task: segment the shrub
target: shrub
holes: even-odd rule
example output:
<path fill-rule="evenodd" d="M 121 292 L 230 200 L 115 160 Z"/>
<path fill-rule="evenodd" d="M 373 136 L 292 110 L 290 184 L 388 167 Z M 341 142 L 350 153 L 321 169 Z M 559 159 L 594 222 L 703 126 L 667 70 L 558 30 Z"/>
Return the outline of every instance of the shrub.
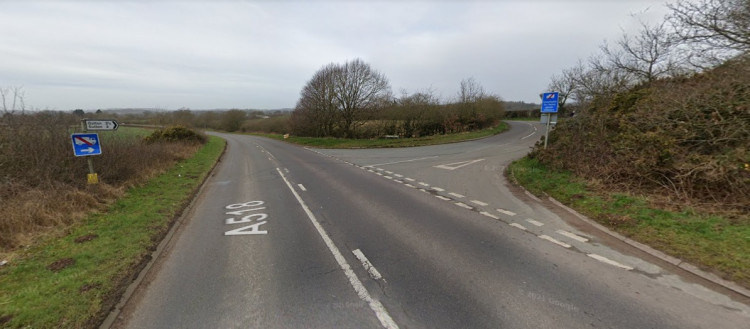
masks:
<path fill-rule="evenodd" d="M 195 142 L 203 144 L 207 141 L 207 137 L 203 134 L 195 132 L 195 131 L 182 126 L 174 126 L 163 129 L 156 130 L 150 135 L 145 137 L 144 140 L 147 143 L 152 143 L 165 141 L 168 142 L 175 142 L 179 141 L 186 142 Z"/>

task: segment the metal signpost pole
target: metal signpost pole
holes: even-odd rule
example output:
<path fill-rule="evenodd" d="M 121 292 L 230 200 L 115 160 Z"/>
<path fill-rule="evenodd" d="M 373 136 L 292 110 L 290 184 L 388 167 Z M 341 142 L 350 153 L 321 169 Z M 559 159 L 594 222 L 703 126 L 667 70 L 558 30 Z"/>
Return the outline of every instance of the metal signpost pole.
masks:
<path fill-rule="evenodd" d="M 548 141 L 548 137 L 553 113 L 557 113 L 559 104 L 558 99 L 559 93 L 557 92 L 542 93 L 542 100 L 541 111 L 542 115 L 546 115 L 547 120 L 546 125 L 545 139 L 544 148 L 547 148 Z"/>
<path fill-rule="evenodd" d="M 98 175 L 95 173 L 93 165 L 93 158 L 89 156 L 88 158 L 87 156 L 87 161 L 89 169 L 89 173 L 87 176 L 87 180 L 88 184 L 98 184 L 99 180 L 98 179 Z M 86 119 L 82 119 L 81 124 L 81 126 L 84 132 L 88 132 L 86 121 Z"/>

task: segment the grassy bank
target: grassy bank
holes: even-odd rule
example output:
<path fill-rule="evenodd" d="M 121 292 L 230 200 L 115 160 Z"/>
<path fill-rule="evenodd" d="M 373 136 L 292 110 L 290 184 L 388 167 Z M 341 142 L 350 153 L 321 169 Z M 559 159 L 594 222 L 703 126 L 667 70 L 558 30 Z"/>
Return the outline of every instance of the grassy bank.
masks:
<path fill-rule="evenodd" d="M 509 176 L 532 193 L 539 195 L 549 195 L 593 219 L 624 235 L 712 272 L 750 289 L 750 219 L 747 213 L 734 216 L 719 216 L 693 209 L 673 210 L 665 210 L 654 202 L 654 198 L 632 195 L 603 188 L 577 178 L 569 173 L 552 171 L 533 159 L 525 158 L 511 164 L 508 169 Z"/>
<path fill-rule="evenodd" d="M 409 147 L 433 145 L 459 142 L 491 136 L 502 132 L 508 129 L 507 123 L 503 122 L 493 128 L 463 133 L 429 136 L 416 138 L 378 139 L 350 139 L 325 137 L 321 138 L 291 136 L 285 140 L 281 134 L 254 134 L 257 135 L 277 139 L 300 145 L 319 148 L 379 148 L 402 147 Z"/>
<path fill-rule="evenodd" d="M 110 206 L 106 211 L 90 216 L 68 230 L 68 234 L 60 238 L 50 237 L 34 245 L 0 270 L 0 328 L 88 328 L 97 327 L 145 261 L 153 248 L 163 237 L 170 225 L 193 195 L 223 151 L 225 142 L 218 138 L 213 137 L 192 157 L 179 163 L 170 170 L 141 186 L 130 189 L 125 196 Z"/>

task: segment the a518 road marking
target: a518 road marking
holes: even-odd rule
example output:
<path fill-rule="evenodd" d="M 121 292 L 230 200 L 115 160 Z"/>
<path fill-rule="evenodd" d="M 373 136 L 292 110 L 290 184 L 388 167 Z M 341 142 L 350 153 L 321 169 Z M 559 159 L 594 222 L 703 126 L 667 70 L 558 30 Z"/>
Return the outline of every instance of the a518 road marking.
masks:
<path fill-rule="evenodd" d="M 225 209 L 234 211 L 225 212 L 226 215 L 241 216 L 238 220 L 234 217 L 225 219 L 225 223 L 228 225 L 250 223 L 252 224 L 233 229 L 224 233 L 224 235 L 230 236 L 237 235 L 256 235 L 260 234 L 265 235 L 268 231 L 260 230 L 260 226 L 266 224 L 268 216 L 266 213 L 256 211 L 264 210 L 267 207 L 259 207 L 265 203 L 262 201 L 248 201 L 250 202 L 231 204 L 226 206 Z"/>

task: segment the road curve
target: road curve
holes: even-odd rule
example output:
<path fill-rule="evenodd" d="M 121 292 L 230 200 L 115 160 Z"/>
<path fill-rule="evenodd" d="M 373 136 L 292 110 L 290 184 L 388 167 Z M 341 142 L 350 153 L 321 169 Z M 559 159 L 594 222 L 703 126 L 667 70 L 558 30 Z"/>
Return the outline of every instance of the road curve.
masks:
<path fill-rule="evenodd" d="M 164 252 L 126 306 L 114 327 L 119 328 L 600 328 L 744 328 L 750 321 L 748 306 L 689 283 L 646 261 L 614 251 L 596 239 L 567 226 L 556 214 L 532 199 L 512 195 L 502 176 L 502 169 L 512 159 L 524 155 L 539 137 L 539 127 L 529 123 L 512 123 L 511 131 L 483 140 L 438 146 L 387 150 L 311 150 L 259 137 L 221 134 L 228 142 L 228 151 Z"/>

